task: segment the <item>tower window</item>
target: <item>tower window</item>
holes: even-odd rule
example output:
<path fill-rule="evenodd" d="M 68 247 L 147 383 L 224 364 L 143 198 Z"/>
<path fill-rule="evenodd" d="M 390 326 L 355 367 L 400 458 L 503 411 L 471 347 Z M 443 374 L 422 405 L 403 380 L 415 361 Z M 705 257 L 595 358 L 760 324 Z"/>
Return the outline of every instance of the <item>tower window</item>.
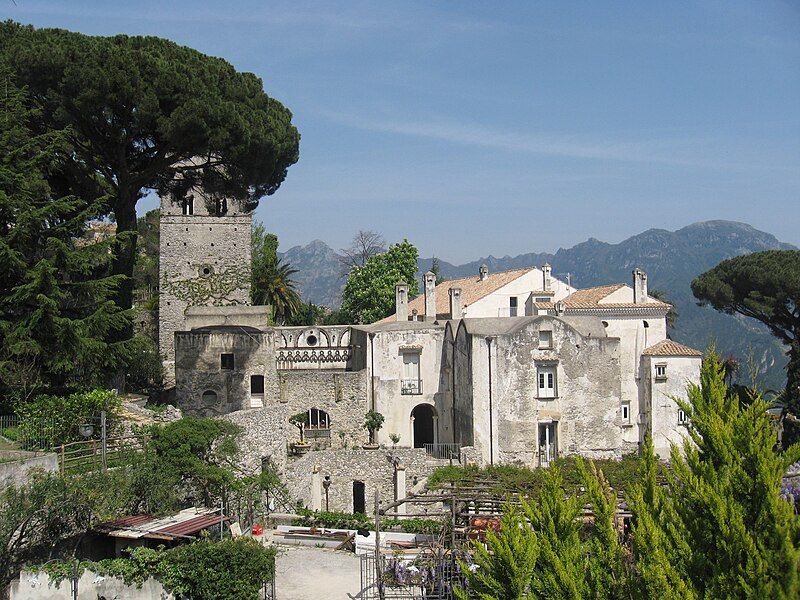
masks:
<path fill-rule="evenodd" d="M 234 353 L 222 353 L 220 356 L 220 366 L 221 370 L 234 370 L 235 364 L 234 357 Z"/>
<path fill-rule="evenodd" d="M 251 394 L 254 395 L 264 395 L 264 375 L 252 375 L 250 380 Z"/>
<path fill-rule="evenodd" d="M 215 200 L 216 216 L 224 216 L 228 212 L 227 199 L 225 198 L 220 198 Z"/>
<path fill-rule="evenodd" d="M 182 215 L 194 215 L 193 201 L 193 197 L 189 197 L 184 199 L 182 203 Z"/>

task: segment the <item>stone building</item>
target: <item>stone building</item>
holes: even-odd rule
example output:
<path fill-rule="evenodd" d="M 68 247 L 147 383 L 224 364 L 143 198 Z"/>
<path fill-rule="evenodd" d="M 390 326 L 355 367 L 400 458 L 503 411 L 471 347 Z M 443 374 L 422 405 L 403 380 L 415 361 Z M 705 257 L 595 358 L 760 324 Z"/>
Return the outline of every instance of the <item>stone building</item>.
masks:
<path fill-rule="evenodd" d="M 699 379 L 701 353 L 666 339 L 666 315 L 671 306 L 648 295 L 646 273 L 634 269 L 631 285 L 621 283 L 578 290 L 553 275 L 550 265 L 491 274 L 484 265 L 475 276 L 436 284 L 434 273 L 424 274 L 423 294 L 410 300 L 406 283 L 396 284 L 396 314 L 368 326 L 268 327 L 269 307 L 248 306 L 250 216 L 231 214 L 221 205 L 199 209 L 185 204 L 162 214 L 162 272 L 160 342 L 167 366 L 173 365 L 176 401 L 187 414 L 222 416 L 242 425 L 247 464 L 254 470 L 266 458 L 282 470 L 297 498 L 318 509 L 324 480 L 331 510 L 364 510 L 364 502 L 376 489 L 384 495 L 424 484 L 427 473 L 445 458 L 488 464 L 546 466 L 562 453 L 614 458 L 637 449 L 647 433 L 652 434 L 658 452 L 663 455 L 683 436 L 685 420 L 672 397 L 684 395 L 687 383 Z M 368 434 L 363 428 L 365 413 L 373 408 L 386 418 L 376 438 L 385 450 L 363 450 Z M 288 419 L 299 412 L 305 415 L 304 437 L 312 445 L 308 454 L 292 455 L 299 433 Z"/>

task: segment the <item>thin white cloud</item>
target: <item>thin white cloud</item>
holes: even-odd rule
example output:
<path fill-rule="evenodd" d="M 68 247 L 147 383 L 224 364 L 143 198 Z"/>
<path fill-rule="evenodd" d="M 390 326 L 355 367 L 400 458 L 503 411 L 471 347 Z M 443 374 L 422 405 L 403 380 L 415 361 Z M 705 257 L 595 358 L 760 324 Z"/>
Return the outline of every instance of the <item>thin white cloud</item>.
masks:
<path fill-rule="evenodd" d="M 661 138 L 642 140 L 607 139 L 589 140 L 570 134 L 543 134 L 505 131 L 476 124 L 443 120 L 399 119 L 395 117 L 382 118 L 324 110 L 314 111 L 317 116 L 348 126 L 367 131 L 395 134 L 425 138 L 469 146 L 487 148 L 516 153 L 579 159 L 657 164 L 661 165 L 721 169 L 749 169 L 794 172 L 794 167 L 774 163 L 767 164 L 737 160 L 707 160 L 706 156 L 725 156 L 730 150 L 718 141 L 702 138 L 686 139 Z"/>

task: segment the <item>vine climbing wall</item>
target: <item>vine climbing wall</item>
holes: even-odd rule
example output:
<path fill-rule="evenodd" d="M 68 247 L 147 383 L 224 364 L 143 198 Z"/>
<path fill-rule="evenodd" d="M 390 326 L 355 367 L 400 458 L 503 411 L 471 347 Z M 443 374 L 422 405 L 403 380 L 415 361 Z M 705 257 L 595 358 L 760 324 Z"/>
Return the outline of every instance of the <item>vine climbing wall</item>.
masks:
<path fill-rule="evenodd" d="M 159 348 L 164 362 L 167 387 L 174 384 L 174 333 L 185 329 L 185 312 L 189 306 L 226 306 L 249 303 L 251 252 L 250 243 L 252 220 L 251 214 L 230 213 L 225 216 L 209 216 L 201 203 L 195 203 L 196 214 L 182 215 L 180 209 L 163 198 L 160 228 Z"/>

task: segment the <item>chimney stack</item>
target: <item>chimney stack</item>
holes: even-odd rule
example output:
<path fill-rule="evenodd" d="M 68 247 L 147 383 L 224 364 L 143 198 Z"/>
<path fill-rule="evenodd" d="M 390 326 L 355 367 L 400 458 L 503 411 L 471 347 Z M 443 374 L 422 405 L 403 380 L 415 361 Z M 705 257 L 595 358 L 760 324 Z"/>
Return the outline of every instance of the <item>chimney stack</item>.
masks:
<path fill-rule="evenodd" d="M 408 284 L 401 281 L 396 284 L 395 289 L 396 315 L 396 320 L 402 322 L 408 321 Z"/>
<path fill-rule="evenodd" d="M 459 287 L 451 287 L 449 291 L 450 319 L 459 319 L 463 317 L 462 296 L 462 289 Z"/>
<path fill-rule="evenodd" d="M 551 291 L 551 273 L 552 269 L 550 263 L 546 263 L 542 266 L 543 280 L 543 284 L 542 291 Z"/>
<path fill-rule="evenodd" d="M 481 281 L 485 281 L 488 277 L 488 267 L 485 263 L 480 266 L 479 271 L 480 279 Z"/>
<path fill-rule="evenodd" d="M 648 294 L 647 280 L 647 276 L 646 272 L 639 268 L 636 268 L 633 272 L 633 280 L 634 302 L 636 304 L 646 303 Z"/>
<path fill-rule="evenodd" d="M 424 292 L 425 314 L 425 320 L 433 321 L 436 320 L 436 300 L 435 296 L 436 280 L 436 276 L 431 270 L 424 274 Z"/>

